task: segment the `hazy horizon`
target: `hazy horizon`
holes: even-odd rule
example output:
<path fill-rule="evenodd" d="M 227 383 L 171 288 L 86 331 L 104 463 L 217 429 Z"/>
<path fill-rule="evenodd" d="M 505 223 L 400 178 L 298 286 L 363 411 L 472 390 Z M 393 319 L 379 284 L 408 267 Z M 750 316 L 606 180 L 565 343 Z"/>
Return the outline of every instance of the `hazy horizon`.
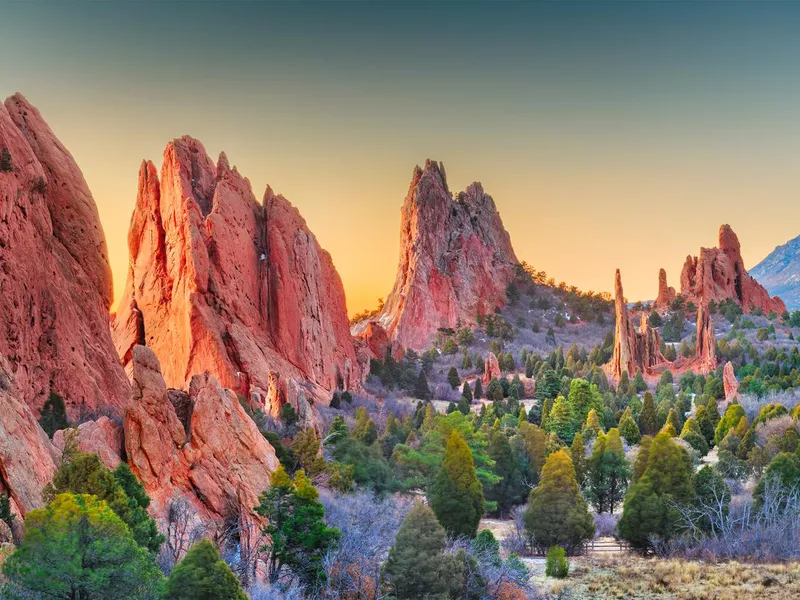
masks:
<path fill-rule="evenodd" d="M 6 4 L 0 34 L 12 52 L 0 64 L 3 98 L 20 91 L 38 108 L 81 167 L 97 203 L 108 243 L 117 299 L 122 293 L 128 264 L 127 235 L 141 159 L 159 162 L 166 142 L 185 133 L 200 139 L 214 160 L 222 150 L 251 182 L 257 200 L 268 183 L 297 207 L 324 248 L 330 252 L 344 283 L 350 314 L 372 307 L 392 289 L 398 258 L 400 210 L 414 166 L 430 158 L 445 162 L 451 190 L 461 190 L 476 179 L 494 197 L 519 258 L 582 290 L 612 291 L 614 270 L 620 267 L 629 300 L 654 298 L 661 266 L 676 289 L 685 256 L 716 244 L 719 225 L 729 222 L 740 238 L 746 267 L 753 267 L 774 248 L 800 234 L 800 62 L 800 40 L 796 35 L 800 4 L 465 4 L 188 4 L 176 2 L 133 4 Z"/>

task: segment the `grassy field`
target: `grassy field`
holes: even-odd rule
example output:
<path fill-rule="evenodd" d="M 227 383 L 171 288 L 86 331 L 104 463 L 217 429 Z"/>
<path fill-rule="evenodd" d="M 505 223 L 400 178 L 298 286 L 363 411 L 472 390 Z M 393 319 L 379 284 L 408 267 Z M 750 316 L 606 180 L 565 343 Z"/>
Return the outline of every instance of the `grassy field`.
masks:
<path fill-rule="evenodd" d="M 534 573 L 533 581 L 539 592 L 549 598 L 592 599 L 622 599 L 631 598 L 697 600 L 781 599 L 800 598 L 800 563 L 777 564 L 709 563 L 671 559 L 643 558 L 633 555 L 616 555 L 570 559 L 570 576 L 564 580 L 549 579 L 542 572 Z"/>

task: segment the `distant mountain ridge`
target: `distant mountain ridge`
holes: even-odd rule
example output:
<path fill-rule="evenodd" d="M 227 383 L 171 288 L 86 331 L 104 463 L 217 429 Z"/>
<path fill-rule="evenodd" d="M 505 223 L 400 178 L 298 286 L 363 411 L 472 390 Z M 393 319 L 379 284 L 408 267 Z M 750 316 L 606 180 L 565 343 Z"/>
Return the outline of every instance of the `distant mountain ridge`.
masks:
<path fill-rule="evenodd" d="M 757 265 L 749 271 L 772 295 L 779 295 L 784 301 L 790 310 L 800 310 L 800 235 L 777 247 Z"/>

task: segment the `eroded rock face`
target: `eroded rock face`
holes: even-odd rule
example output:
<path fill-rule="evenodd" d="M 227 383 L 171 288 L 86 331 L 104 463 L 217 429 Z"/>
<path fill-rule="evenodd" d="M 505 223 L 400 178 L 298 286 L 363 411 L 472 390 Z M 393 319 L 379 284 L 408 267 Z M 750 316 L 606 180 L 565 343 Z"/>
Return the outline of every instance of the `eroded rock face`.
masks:
<path fill-rule="evenodd" d="M 55 459 L 58 453 L 38 423 L 31 409 L 16 389 L 9 364 L 0 353 L 0 492 L 9 494 L 12 512 L 23 517 L 28 511 L 42 507 L 42 491 L 45 485 L 50 482 L 56 469 Z"/>
<path fill-rule="evenodd" d="M 696 343 L 696 361 L 697 367 L 696 371 L 702 373 L 709 373 L 717 367 L 717 361 L 715 351 L 715 337 L 713 324 L 710 313 L 707 307 L 701 304 L 698 309 L 697 318 Z"/>
<path fill-rule="evenodd" d="M 723 382 L 725 398 L 726 401 L 730 401 L 738 396 L 739 385 L 735 375 L 733 364 L 729 361 L 727 361 L 723 370 Z"/>
<path fill-rule="evenodd" d="M 118 424 L 104 415 L 96 420 L 84 422 L 77 427 L 77 438 L 78 450 L 90 453 L 96 453 L 104 465 L 110 469 L 114 469 L 120 464 L 123 451 L 123 428 Z M 67 430 L 60 430 L 55 432 L 52 443 L 59 453 L 63 453 L 66 443 Z"/>
<path fill-rule="evenodd" d="M 442 327 L 456 328 L 458 321 L 466 324 L 474 323 L 479 314 L 485 314 L 506 302 L 506 287 L 513 278 L 517 259 L 493 199 L 485 193 L 480 183 L 474 183 L 454 199 L 449 191 L 443 164 L 427 160 L 424 169 L 416 168 L 401 213 L 400 258 L 395 284 L 376 320 L 393 340 L 403 346 L 420 350 L 429 346 L 437 330 Z M 358 334 L 365 324 L 354 327 L 354 332 Z"/>
<path fill-rule="evenodd" d="M 622 287 L 620 271 L 617 269 L 615 277 L 615 299 L 616 321 L 614 347 L 610 369 L 610 375 L 617 382 L 624 371 L 630 377 L 634 376 L 637 370 L 641 370 L 643 374 L 652 373 L 655 367 L 668 364 L 660 349 L 660 337 L 657 330 L 650 327 L 644 313 L 640 323 L 640 331 L 637 332 L 628 312 Z"/>
<path fill-rule="evenodd" d="M 701 248 L 699 257 L 687 256 L 681 275 L 681 295 L 698 306 L 714 301 L 718 302 L 731 299 L 741 306 L 745 313 L 750 313 L 759 310 L 766 314 L 773 312 L 780 315 L 786 312 L 785 304 L 778 296 L 771 297 L 765 288 L 749 275 L 745 270 L 738 238 L 729 225 L 721 225 L 719 232 L 719 248 Z"/>
<path fill-rule="evenodd" d="M 80 170 L 70 154 L 52 132 L 36 108 L 19 94 L 7 99 L 0 109 L 0 148 L 7 148 L 11 154 L 12 172 L 0 172 L 0 313 L 4 322 L 0 337 L 0 353 L 8 359 L 19 397 L 36 410 L 40 409 L 52 391 L 64 397 L 69 416 L 73 419 L 103 410 L 120 415 L 130 395 L 128 382 L 111 341 L 108 310 L 112 297 L 112 282 L 105 241 L 96 206 Z"/>
<path fill-rule="evenodd" d="M 485 387 L 493 378 L 500 379 L 502 375 L 496 355 L 491 351 L 485 360 L 484 368 L 484 372 L 482 376 L 482 381 Z"/>
<path fill-rule="evenodd" d="M 133 397 L 124 421 L 126 449 L 130 466 L 139 477 L 153 500 L 153 509 L 158 518 L 164 518 L 171 500 L 181 497 L 188 499 L 205 520 L 230 517 L 233 513 L 248 521 L 258 520 L 253 511 L 259 494 L 268 487 L 271 473 L 277 469 L 278 462 L 273 449 L 244 410 L 234 392 L 221 386 L 214 376 L 208 374 L 192 376 L 187 397 L 176 403 L 180 406 L 188 397 L 191 407 L 186 428 L 177 414 L 174 402 L 179 396 L 170 397 L 155 354 L 148 348 L 136 345 L 132 350 Z"/>
<path fill-rule="evenodd" d="M 171 141 L 165 151 L 160 180 L 152 162 L 144 163 L 140 169 L 138 197 L 129 232 L 130 268 L 126 289 L 113 323 L 113 335 L 120 356 L 128 369 L 132 362 L 132 350 L 136 344 L 145 344 L 159 357 L 167 385 L 184 388 L 194 374 L 208 371 L 217 377 L 221 384 L 248 398 L 253 391 L 268 389 L 270 372 L 299 383 L 316 402 L 328 403 L 333 389 L 357 387 L 361 380 L 361 371 L 347 321 L 344 290 L 328 253 L 322 250 L 297 210 L 288 201 L 268 188 L 261 204 L 255 201 L 249 182 L 230 166 L 223 153 L 215 166 L 198 140 L 186 137 Z"/>
<path fill-rule="evenodd" d="M 668 308 L 676 298 L 676 293 L 675 289 L 667 284 L 667 275 L 665 269 L 661 268 L 659 272 L 658 293 L 653 307 L 660 310 Z"/>

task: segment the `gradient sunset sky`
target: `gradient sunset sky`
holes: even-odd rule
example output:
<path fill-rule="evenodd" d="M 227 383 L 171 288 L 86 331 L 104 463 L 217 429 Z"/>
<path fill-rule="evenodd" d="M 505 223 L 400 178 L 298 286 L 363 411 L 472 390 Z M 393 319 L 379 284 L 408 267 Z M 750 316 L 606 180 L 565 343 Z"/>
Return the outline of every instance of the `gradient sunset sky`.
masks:
<path fill-rule="evenodd" d="M 479 180 L 496 201 L 519 258 L 585 290 L 612 291 L 614 269 L 620 267 L 629 300 L 654 298 L 660 266 L 675 287 L 685 255 L 716 244 L 717 227 L 727 221 L 739 235 L 747 268 L 800 230 L 800 3 L 365 3 L 6 3 L 0 11 L 0 95 L 22 92 L 36 106 L 81 166 L 98 205 L 109 246 L 118 297 L 128 270 L 127 230 L 135 199 L 138 167 L 143 157 L 159 161 L 167 140 L 187 133 L 201 140 L 214 159 L 222 149 L 252 183 L 258 199 L 268 183 L 298 207 L 323 247 L 330 251 L 344 283 L 351 313 L 370 307 L 392 288 L 398 257 L 400 209 L 414 166 L 429 157 L 444 162 L 452 191 Z"/>

